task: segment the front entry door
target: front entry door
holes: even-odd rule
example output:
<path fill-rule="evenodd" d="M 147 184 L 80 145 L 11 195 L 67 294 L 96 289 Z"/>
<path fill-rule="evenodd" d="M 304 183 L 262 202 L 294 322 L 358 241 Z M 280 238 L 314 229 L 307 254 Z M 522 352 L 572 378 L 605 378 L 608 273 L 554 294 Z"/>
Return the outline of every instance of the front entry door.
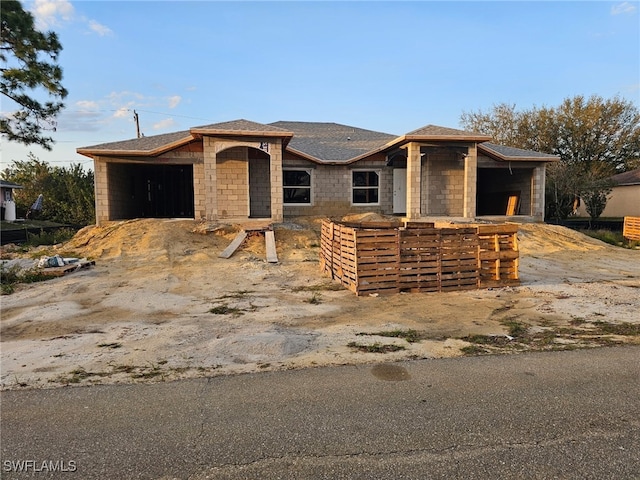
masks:
<path fill-rule="evenodd" d="M 404 168 L 395 168 L 393 171 L 393 214 L 406 214 L 407 190 L 407 170 Z"/>

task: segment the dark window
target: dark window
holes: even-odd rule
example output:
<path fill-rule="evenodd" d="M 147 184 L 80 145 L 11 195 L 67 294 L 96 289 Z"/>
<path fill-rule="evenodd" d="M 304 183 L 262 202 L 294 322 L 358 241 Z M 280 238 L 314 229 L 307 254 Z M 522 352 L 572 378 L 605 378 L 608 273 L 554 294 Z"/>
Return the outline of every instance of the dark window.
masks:
<path fill-rule="evenodd" d="M 352 171 L 352 204 L 375 204 L 379 203 L 379 173 L 376 171 Z"/>
<path fill-rule="evenodd" d="M 311 172 L 308 170 L 283 170 L 283 181 L 284 203 L 293 204 L 311 204 Z"/>

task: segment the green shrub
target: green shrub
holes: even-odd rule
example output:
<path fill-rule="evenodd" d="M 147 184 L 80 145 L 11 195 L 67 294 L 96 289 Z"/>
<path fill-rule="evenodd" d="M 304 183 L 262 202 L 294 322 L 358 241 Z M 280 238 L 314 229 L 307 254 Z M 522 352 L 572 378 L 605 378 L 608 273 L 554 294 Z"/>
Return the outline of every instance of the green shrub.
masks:
<path fill-rule="evenodd" d="M 41 230 L 39 234 L 35 234 L 27 233 L 27 240 L 26 244 L 32 247 L 35 247 L 43 245 L 54 245 L 68 241 L 75 235 L 76 231 L 70 228 L 62 228 L 49 231 Z"/>

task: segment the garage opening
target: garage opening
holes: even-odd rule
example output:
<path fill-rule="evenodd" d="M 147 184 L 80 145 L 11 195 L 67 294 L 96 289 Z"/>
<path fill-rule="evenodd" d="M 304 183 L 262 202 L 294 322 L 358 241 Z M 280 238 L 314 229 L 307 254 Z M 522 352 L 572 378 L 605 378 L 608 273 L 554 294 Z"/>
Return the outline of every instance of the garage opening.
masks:
<path fill-rule="evenodd" d="M 117 220 L 139 218 L 194 218 L 194 200 L 193 165 L 157 165 L 110 163 L 107 170 L 109 187 L 110 220 Z"/>
<path fill-rule="evenodd" d="M 506 168 L 478 168 L 477 206 L 477 216 L 490 215 L 531 215 L 531 193 L 533 173 L 533 169 L 517 168 L 510 169 Z"/>

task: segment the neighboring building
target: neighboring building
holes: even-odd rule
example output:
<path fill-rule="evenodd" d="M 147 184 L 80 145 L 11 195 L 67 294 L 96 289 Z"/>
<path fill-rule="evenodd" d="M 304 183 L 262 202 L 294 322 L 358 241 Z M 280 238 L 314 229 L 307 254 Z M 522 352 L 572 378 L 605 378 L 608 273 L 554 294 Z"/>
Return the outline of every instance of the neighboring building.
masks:
<path fill-rule="evenodd" d="M 24 188 L 23 186 L 7 181 L 0 179 L 0 205 L 1 209 L 0 216 L 0 220 L 5 220 L 12 221 L 16 219 L 16 215 L 15 200 L 13 190 L 16 189 L 20 189 Z"/>
<path fill-rule="evenodd" d="M 544 214 L 545 163 L 559 160 L 556 156 L 491 144 L 487 135 L 430 125 L 399 136 L 333 123 L 301 122 L 280 122 L 261 124 L 243 119 L 193 128 L 184 131 L 81 148 L 77 152 L 94 159 L 97 222 L 143 217 L 177 217 L 216 220 L 225 219 L 267 218 L 276 221 L 295 216 L 316 215 L 334 216 L 362 212 L 399 215 L 411 220 L 436 216 L 472 219 L 478 216 L 520 216 L 542 221 Z"/>
<path fill-rule="evenodd" d="M 601 216 L 611 218 L 629 216 L 640 217 L 640 168 L 634 170 L 618 174 L 611 177 L 614 186 L 610 194 L 605 208 Z M 584 206 L 583 201 L 578 211 L 578 216 L 589 216 Z"/>

